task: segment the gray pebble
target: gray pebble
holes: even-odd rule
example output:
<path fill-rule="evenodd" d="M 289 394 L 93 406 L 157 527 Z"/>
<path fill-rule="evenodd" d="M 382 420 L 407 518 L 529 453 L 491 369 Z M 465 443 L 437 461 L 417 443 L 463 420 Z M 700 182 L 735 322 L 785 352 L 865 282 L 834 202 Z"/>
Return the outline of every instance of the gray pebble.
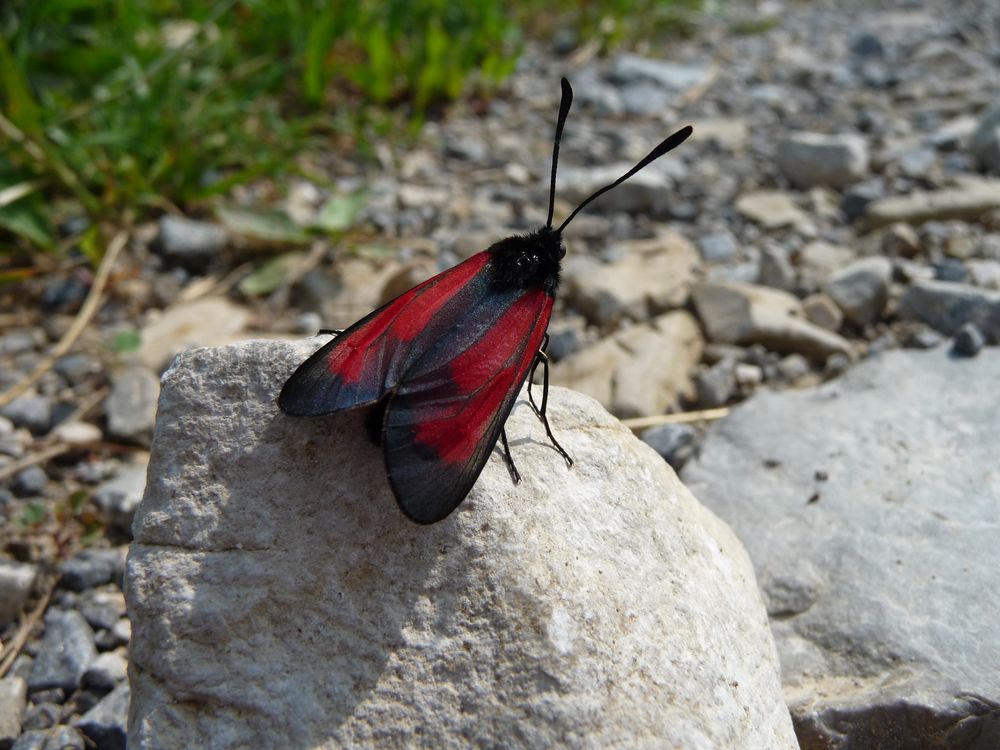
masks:
<path fill-rule="evenodd" d="M 697 375 L 695 379 L 698 404 L 704 408 L 713 408 L 721 406 L 728 402 L 735 390 L 736 384 L 736 361 L 730 358 L 724 358 L 706 370 Z"/>
<path fill-rule="evenodd" d="M 804 376 L 810 372 L 810 367 L 806 358 L 799 354 L 790 354 L 780 360 L 777 366 L 779 376 L 786 381 L 793 382 Z"/>
<path fill-rule="evenodd" d="M 126 614 L 126 606 L 124 598 L 120 590 L 115 589 L 91 589 L 81 593 L 78 607 L 86 620 L 94 629 L 110 629 Z"/>
<path fill-rule="evenodd" d="M 72 384 L 100 374 L 103 369 L 102 363 L 98 358 L 85 354 L 70 354 L 57 359 L 52 368 L 62 377 Z"/>
<path fill-rule="evenodd" d="M 96 659 L 89 666 L 83 676 L 82 681 L 83 686 L 99 689 L 112 689 L 117 685 L 125 680 L 127 675 L 127 660 L 120 652 L 110 651 L 98 655 Z"/>
<path fill-rule="evenodd" d="M 48 688 L 40 690 L 31 691 L 31 699 L 32 703 L 39 704 L 45 703 L 61 705 L 66 701 L 66 691 L 61 688 Z"/>
<path fill-rule="evenodd" d="M 48 481 L 48 477 L 43 469 L 37 465 L 25 468 L 14 477 L 11 488 L 16 496 L 21 497 L 29 497 L 41 495 L 45 489 Z"/>
<path fill-rule="evenodd" d="M 46 738 L 43 750 L 87 750 L 86 742 L 84 737 L 77 728 L 66 726 L 60 726 Z M 99 744 L 96 750 L 103 750 Z"/>
<path fill-rule="evenodd" d="M 129 684 L 124 681 L 76 722 L 76 726 L 102 750 L 126 750 L 126 729 L 130 696 Z"/>
<path fill-rule="evenodd" d="M 115 549 L 87 549 L 61 564 L 59 569 L 62 575 L 59 583 L 61 587 L 74 591 L 81 591 L 111 582 L 120 583 L 123 572 L 123 563 L 121 553 Z"/>
<path fill-rule="evenodd" d="M 922 328 L 912 332 L 903 338 L 902 343 L 904 347 L 916 349 L 930 349 L 936 347 L 943 341 L 943 337 L 935 330 L 928 328 Z"/>
<path fill-rule="evenodd" d="M 132 365 L 113 379 L 111 393 L 105 403 L 107 415 L 108 431 L 118 438 L 148 445 L 151 439 L 154 425 L 160 385 L 158 376 L 148 368 Z"/>
<path fill-rule="evenodd" d="M 738 247 L 734 236 L 728 230 L 705 235 L 699 238 L 697 244 L 703 260 L 707 262 L 726 262 L 734 259 L 738 252 Z"/>
<path fill-rule="evenodd" d="M 0 680 L 0 747 L 8 747 L 20 733 L 22 715 L 27 704 L 26 685 L 24 678 L 14 676 L 8 676 Z"/>
<path fill-rule="evenodd" d="M 770 245 L 763 248 L 761 252 L 758 282 L 762 285 L 785 290 L 790 290 L 795 286 L 796 278 L 796 273 L 789 260 L 787 252 L 781 247 Z"/>
<path fill-rule="evenodd" d="M 948 258 L 933 264 L 934 270 L 934 277 L 936 280 L 949 282 L 965 282 L 967 275 L 966 268 L 960 260 Z"/>
<path fill-rule="evenodd" d="M 977 355 L 985 344 L 985 336 L 975 324 L 970 322 L 962 325 L 956 332 L 954 336 L 952 351 L 954 355 L 965 357 L 973 357 Z"/>
<path fill-rule="evenodd" d="M 130 535 L 133 517 L 143 495 L 146 479 L 146 463 L 126 465 L 117 476 L 99 485 L 94 492 L 93 498 L 106 521 L 117 529 Z"/>
<path fill-rule="evenodd" d="M 17 739 L 9 750 L 44 750 L 46 740 L 48 736 L 46 732 L 35 730 L 23 732 Z"/>
<path fill-rule="evenodd" d="M 665 424 L 653 427 L 645 431 L 642 435 L 642 440 L 659 453 L 674 469 L 679 471 L 687 460 L 693 455 L 697 447 L 697 432 L 688 424 Z"/>
<path fill-rule="evenodd" d="M 22 730 L 44 730 L 54 726 L 57 724 L 62 714 L 62 707 L 58 704 L 43 702 L 29 707 L 25 712 L 22 719 Z"/>
<path fill-rule="evenodd" d="M 20 397 L 3 407 L 0 413 L 11 421 L 14 425 L 28 428 L 34 435 L 44 435 L 49 429 L 52 422 L 52 405 L 49 399 L 42 396 L 34 395 Z"/>
<path fill-rule="evenodd" d="M 10 560 L 0 560 L 0 626 L 5 625 L 17 618 L 23 609 L 28 599 L 38 570 L 34 565 L 18 563 Z"/>
<path fill-rule="evenodd" d="M 50 609 L 45 618 L 45 633 L 28 681 L 30 692 L 51 688 L 60 688 L 71 691 L 79 687 L 83 674 L 97 655 L 93 631 L 79 612 Z"/>
<path fill-rule="evenodd" d="M 865 213 L 869 204 L 885 195 L 885 188 L 879 180 L 870 180 L 853 185 L 846 190 L 841 201 L 841 209 L 849 221 L 854 221 L 862 217 Z"/>
<path fill-rule="evenodd" d="M 0 356 L 16 354 L 33 351 L 39 342 L 36 333 L 31 329 L 23 329 L 10 332 L 0 336 Z"/>
<path fill-rule="evenodd" d="M 835 377 L 846 371 L 850 366 L 850 359 L 844 354 L 840 353 L 836 353 L 829 356 L 826 360 L 824 367 L 824 375 L 829 378 Z"/>
<path fill-rule="evenodd" d="M 158 234 L 153 244 L 153 249 L 170 259 L 187 268 L 194 270 L 204 269 L 228 244 L 228 234 L 223 227 L 213 224 L 165 214 L 160 220 Z"/>

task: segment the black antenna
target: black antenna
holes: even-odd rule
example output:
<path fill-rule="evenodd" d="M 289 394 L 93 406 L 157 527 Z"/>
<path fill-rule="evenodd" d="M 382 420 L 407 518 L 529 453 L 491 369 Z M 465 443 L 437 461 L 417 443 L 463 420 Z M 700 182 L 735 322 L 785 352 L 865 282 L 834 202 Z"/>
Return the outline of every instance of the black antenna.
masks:
<path fill-rule="evenodd" d="M 598 190 L 583 201 L 569 216 L 556 231 L 560 234 L 565 228 L 582 209 L 594 200 L 608 191 L 616 187 L 653 162 L 685 141 L 693 131 L 692 126 L 686 126 L 668 137 L 657 146 L 645 157 L 624 175 L 612 183 Z"/>
<path fill-rule="evenodd" d="M 551 172 L 550 199 L 546 227 L 551 229 L 554 209 L 554 199 L 556 183 L 556 176 L 559 148 L 564 127 L 573 99 L 573 92 L 568 80 L 564 76 L 561 80 L 562 93 L 554 140 Z"/>

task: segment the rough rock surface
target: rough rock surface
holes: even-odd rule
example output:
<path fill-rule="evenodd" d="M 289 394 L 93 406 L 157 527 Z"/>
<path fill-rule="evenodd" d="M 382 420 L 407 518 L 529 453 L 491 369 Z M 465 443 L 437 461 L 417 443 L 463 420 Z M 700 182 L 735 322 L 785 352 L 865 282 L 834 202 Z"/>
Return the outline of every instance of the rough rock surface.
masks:
<path fill-rule="evenodd" d="M 683 476 L 691 488 L 738 531 L 754 561 L 778 643 L 784 682 L 802 748 L 892 747 L 1000 748 L 1000 679 L 996 651 L 1000 606 L 990 593 L 1000 588 L 1000 570 L 997 566 L 996 501 L 1000 494 L 996 457 L 1000 451 L 1000 424 L 993 409 L 985 408 L 982 395 L 1000 390 L 1000 352 L 986 348 L 973 360 L 954 359 L 944 347 L 931 351 L 893 351 L 864 362 L 838 380 L 811 391 L 760 393 L 710 430 L 697 459 L 687 464 Z"/>
<path fill-rule="evenodd" d="M 790 748 L 796 745 L 780 689 L 773 646 L 748 559 L 730 530 L 694 501 L 662 459 L 585 396 L 554 389 L 549 402 L 552 427 L 577 463 L 567 470 L 524 402 L 516 406 L 507 429 L 523 480 L 515 487 L 497 454 L 464 504 L 447 521 L 419 528 L 401 516 L 388 490 L 380 453 L 365 437 L 362 413 L 310 419 L 284 418 L 273 404 L 282 381 L 318 344 L 313 342 L 254 342 L 181 354 L 165 375 L 146 495 L 137 513 L 126 587 L 132 622 L 130 748 L 206 746 L 402 746 L 416 738 L 422 746 L 587 747 Z"/>

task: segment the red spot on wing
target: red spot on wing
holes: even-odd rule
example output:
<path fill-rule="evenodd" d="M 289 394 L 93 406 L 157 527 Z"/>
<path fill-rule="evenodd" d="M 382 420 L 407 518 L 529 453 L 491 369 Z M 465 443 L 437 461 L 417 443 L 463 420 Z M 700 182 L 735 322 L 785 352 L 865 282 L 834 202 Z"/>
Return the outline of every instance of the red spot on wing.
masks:
<path fill-rule="evenodd" d="M 414 431 L 415 441 L 433 449 L 443 461 L 460 465 L 469 461 L 507 398 L 523 381 L 543 338 L 553 300 L 539 290 L 529 290 L 507 310 L 482 338 L 452 361 L 450 381 L 458 395 L 468 394 L 466 398 L 456 399 L 446 403 L 418 423 Z"/>
<path fill-rule="evenodd" d="M 405 310 L 392 327 L 391 334 L 400 341 L 409 341 L 421 332 L 448 301 L 483 268 L 489 259 L 489 252 L 480 252 L 457 266 L 431 279 L 433 286 L 412 300 Z"/>
<path fill-rule="evenodd" d="M 342 334 L 345 342 L 332 350 L 326 364 L 330 372 L 338 376 L 346 383 L 358 383 L 374 361 L 391 355 L 384 350 L 389 340 L 379 341 L 389 335 L 393 344 L 410 341 L 425 328 L 434 316 L 448 301 L 484 267 L 489 258 L 489 253 L 481 252 L 462 263 L 426 281 L 401 295 L 371 316 Z"/>

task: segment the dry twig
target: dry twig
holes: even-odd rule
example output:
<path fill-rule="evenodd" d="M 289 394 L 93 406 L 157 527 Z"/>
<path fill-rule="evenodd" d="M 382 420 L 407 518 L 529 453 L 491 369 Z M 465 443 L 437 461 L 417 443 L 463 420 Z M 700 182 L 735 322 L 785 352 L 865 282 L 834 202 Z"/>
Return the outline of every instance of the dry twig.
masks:
<path fill-rule="evenodd" d="M 702 410 L 628 419 L 621 420 L 623 424 L 634 431 L 641 430 L 660 425 L 666 424 L 689 423 L 694 422 L 711 421 L 722 418 L 728 415 L 730 411 L 729 407 L 721 407 Z"/>
<path fill-rule="evenodd" d="M 120 252 L 126 244 L 129 235 L 124 231 L 120 231 L 111 241 L 98 268 L 93 284 L 84 303 L 69 329 L 48 355 L 26 376 L 22 380 L 0 395 L 0 407 L 5 406 L 26 391 L 51 368 L 57 359 L 66 353 L 85 328 L 99 307 L 110 272 Z"/>

